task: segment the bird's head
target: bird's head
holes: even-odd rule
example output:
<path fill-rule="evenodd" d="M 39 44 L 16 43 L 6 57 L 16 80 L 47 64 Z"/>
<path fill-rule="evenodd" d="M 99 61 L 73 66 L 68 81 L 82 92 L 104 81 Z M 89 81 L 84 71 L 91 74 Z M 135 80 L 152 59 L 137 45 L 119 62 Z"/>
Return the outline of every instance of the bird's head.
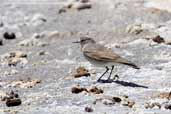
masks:
<path fill-rule="evenodd" d="M 89 37 L 80 37 L 80 41 L 72 42 L 75 43 L 80 43 L 82 47 L 83 46 L 86 44 L 91 43 L 96 43 L 95 40 Z"/>

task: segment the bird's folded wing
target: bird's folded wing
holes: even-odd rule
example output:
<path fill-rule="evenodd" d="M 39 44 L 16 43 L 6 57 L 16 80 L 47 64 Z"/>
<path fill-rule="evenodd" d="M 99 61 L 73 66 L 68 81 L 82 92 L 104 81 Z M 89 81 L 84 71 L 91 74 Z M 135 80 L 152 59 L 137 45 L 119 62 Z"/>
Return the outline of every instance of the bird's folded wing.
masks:
<path fill-rule="evenodd" d="M 93 59 L 103 61 L 107 61 L 112 62 L 110 61 L 115 61 L 120 58 L 122 58 L 120 56 L 114 53 L 107 51 L 99 51 L 95 50 L 97 51 L 84 51 L 84 55 Z"/>
<path fill-rule="evenodd" d="M 125 59 L 114 53 L 110 50 L 106 50 L 104 51 L 100 50 L 102 51 L 96 50 L 97 51 L 84 50 L 84 55 L 92 59 L 100 61 L 112 62 L 125 64 L 126 65 L 131 66 L 136 69 L 140 69 L 138 66 L 131 62 Z"/>

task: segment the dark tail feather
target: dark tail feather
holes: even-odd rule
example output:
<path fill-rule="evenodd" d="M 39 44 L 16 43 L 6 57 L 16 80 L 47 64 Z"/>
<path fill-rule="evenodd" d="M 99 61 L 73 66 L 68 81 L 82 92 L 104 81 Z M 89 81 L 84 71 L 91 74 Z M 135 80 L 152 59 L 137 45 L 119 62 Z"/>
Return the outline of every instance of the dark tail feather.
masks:
<path fill-rule="evenodd" d="M 136 69 L 140 69 L 140 67 L 139 67 L 133 63 L 129 62 L 131 63 L 122 63 L 124 64 L 132 67 Z"/>

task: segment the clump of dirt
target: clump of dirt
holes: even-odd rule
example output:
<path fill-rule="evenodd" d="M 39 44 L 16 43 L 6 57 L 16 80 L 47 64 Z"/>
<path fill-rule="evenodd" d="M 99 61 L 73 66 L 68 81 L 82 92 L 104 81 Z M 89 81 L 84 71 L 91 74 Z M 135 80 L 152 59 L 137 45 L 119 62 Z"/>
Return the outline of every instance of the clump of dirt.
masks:
<path fill-rule="evenodd" d="M 90 74 L 88 70 L 86 68 L 82 67 L 78 67 L 76 70 L 76 74 L 74 74 L 74 78 L 77 78 L 85 76 L 87 77 L 91 75 Z"/>
<path fill-rule="evenodd" d="M 80 93 L 84 91 L 88 93 L 98 94 L 102 94 L 103 92 L 103 90 L 96 87 L 92 87 L 88 89 L 83 87 L 80 87 L 78 84 L 77 86 L 72 88 L 71 92 L 76 94 Z"/>

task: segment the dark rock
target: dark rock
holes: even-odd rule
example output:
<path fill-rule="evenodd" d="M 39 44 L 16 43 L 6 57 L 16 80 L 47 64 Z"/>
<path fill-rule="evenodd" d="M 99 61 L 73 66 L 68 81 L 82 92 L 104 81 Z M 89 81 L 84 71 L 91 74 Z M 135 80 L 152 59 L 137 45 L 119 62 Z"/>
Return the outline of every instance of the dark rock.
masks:
<path fill-rule="evenodd" d="M 21 103 L 21 99 L 17 98 L 13 99 L 7 99 L 6 104 L 8 107 L 16 106 L 21 105 L 22 101 Z"/>
<path fill-rule="evenodd" d="M 93 112 L 93 109 L 90 107 L 85 107 L 85 112 Z"/>
<path fill-rule="evenodd" d="M 10 107 L 15 106 L 21 105 L 21 99 L 20 99 L 18 94 L 13 91 L 12 91 L 8 94 L 9 95 L 2 100 L 5 101 L 6 101 L 6 106 Z"/>
<path fill-rule="evenodd" d="M 164 43 L 165 42 L 164 38 L 159 35 L 158 35 L 152 39 L 154 42 L 160 43 Z"/>
<path fill-rule="evenodd" d="M 77 87 L 73 87 L 71 91 L 73 91 L 71 92 L 77 94 L 82 92 L 84 91 L 88 91 L 87 90 L 86 88 L 82 88 L 78 86 Z"/>
<path fill-rule="evenodd" d="M 167 109 L 171 110 L 171 104 L 167 104 L 166 106 L 165 104 L 165 109 Z"/>
<path fill-rule="evenodd" d="M 114 97 L 112 98 L 114 102 L 118 102 L 118 103 L 122 101 L 121 98 L 117 97 Z"/>
<path fill-rule="evenodd" d="M 13 33 L 5 32 L 3 35 L 5 39 L 7 39 L 12 40 L 10 39 L 15 39 L 16 37 L 15 33 L 11 32 Z"/>

